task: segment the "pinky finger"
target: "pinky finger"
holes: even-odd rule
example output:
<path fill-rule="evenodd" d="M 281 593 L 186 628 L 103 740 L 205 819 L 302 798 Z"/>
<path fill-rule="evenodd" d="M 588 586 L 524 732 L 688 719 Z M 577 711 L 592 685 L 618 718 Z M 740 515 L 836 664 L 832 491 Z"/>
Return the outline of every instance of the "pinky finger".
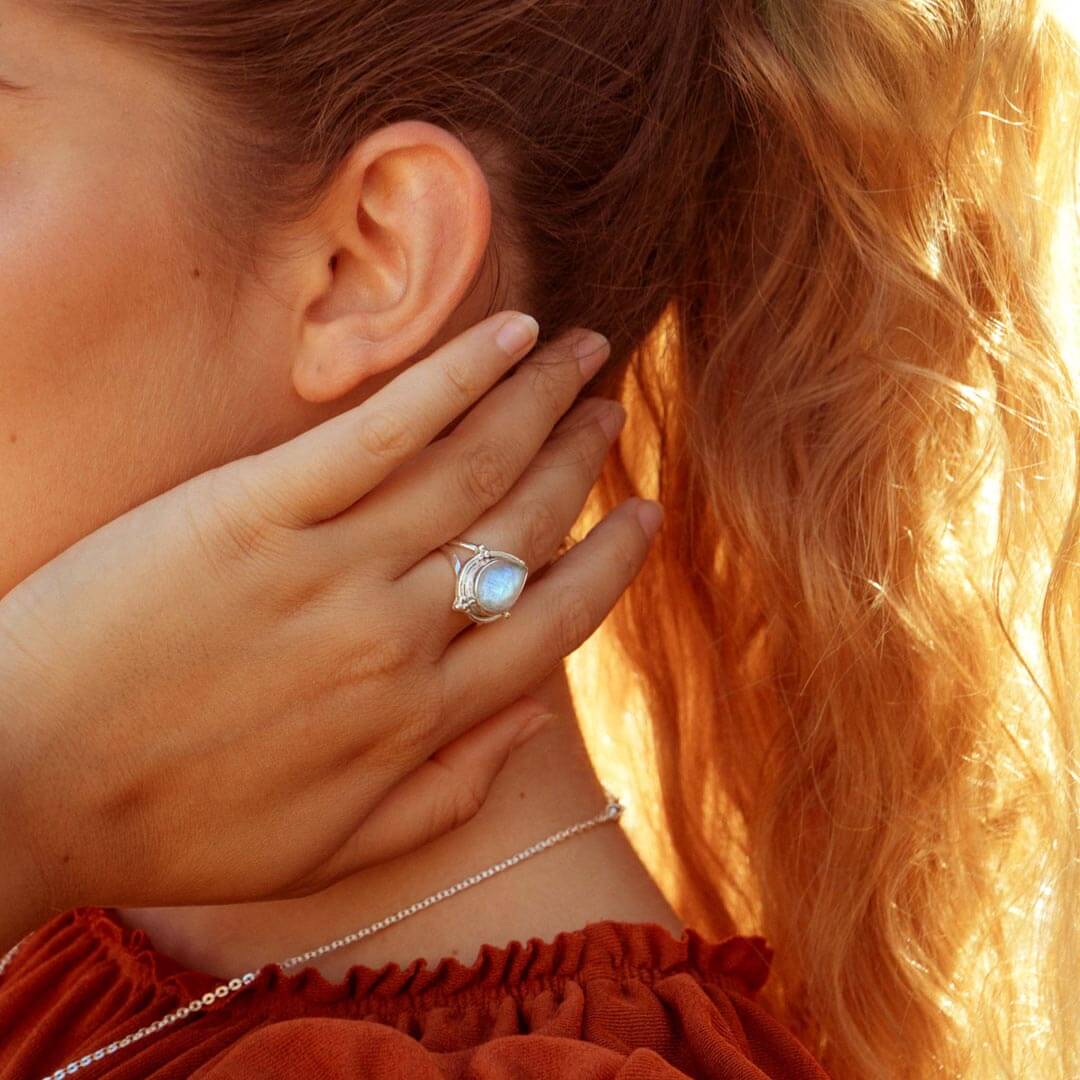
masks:
<path fill-rule="evenodd" d="M 536 684 L 596 630 L 640 570 L 663 516 L 659 504 L 647 500 L 631 498 L 615 509 L 525 592 L 515 606 L 511 619 L 475 628 L 459 636 L 441 659 L 445 699 L 460 704 L 462 712 L 454 718 L 462 727 L 498 710 Z"/>
<path fill-rule="evenodd" d="M 333 882 L 364 867 L 381 863 L 412 851 L 470 821 L 484 803 L 491 786 L 513 750 L 534 735 L 553 717 L 549 710 L 533 698 L 523 697 L 501 712 L 484 720 L 440 749 L 396 785 L 381 800 L 320 872 L 320 879 Z"/>

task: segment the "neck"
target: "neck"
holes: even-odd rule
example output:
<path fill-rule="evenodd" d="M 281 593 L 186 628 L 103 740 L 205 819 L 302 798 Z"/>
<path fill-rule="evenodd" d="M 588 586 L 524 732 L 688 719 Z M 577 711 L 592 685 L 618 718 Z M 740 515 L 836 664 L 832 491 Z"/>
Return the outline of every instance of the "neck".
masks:
<path fill-rule="evenodd" d="M 406 856 L 353 874 L 320 893 L 298 899 L 206 907 L 119 909 L 124 923 L 146 930 L 155 946 L 190 968 L 228 977 L 318 946 L 386 916 L 561 829 L 602 812 L 606 797 L 589 761 L 578 727 L 564 673 L 561 669 L 536 692 L 558 718 L 515 751 L 477 815 L 466 825 Z M 352 965 L 380 966 L 392 961 L 403 965 L 419 957 L 432 964 L 449 955 L 471 964 L 483 943 L 499 945 L 536 936 L 549 941 L 556 933 L 603 919 L 657 922 L 678 936 L 682 925 L 660 894 L 618 824 L 602 824 L 369 937 L 311 962 L 330 980 L 339 980 Z"/>

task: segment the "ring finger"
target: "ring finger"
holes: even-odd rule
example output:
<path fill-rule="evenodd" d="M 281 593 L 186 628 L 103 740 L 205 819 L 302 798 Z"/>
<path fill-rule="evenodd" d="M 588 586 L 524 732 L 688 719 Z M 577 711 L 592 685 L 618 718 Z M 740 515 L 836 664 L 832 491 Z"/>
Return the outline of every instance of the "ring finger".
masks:
<path fill-rule="evenodd" d="M 577 327 L 535 350 L 515 371 L 488 392 L 446 436 L 435 441 L 351 509 L 332 521 L 323 535 L 342 550 L 365 549 L 370 565 L 377 557 L 382 571 L 396 580 L 407 574 L 433 549 L 451 539 L 504 498 L 542 448 L 557 423 L 611 352 L 606 337 Z"/>
<path fill-rule="evenodd" d="M 576 520 L 601 468 L 608 451 L 623 426 L 626 412 L 618 402 L 592 397 L 578 404 L 560 423 L 524 474 L 503 499 L 472 524 L 461 539 L 494 550 L 514 554 L 525 563 L 531 575 L 549 563 Z M 424 620 L 438 619 L 442 611 L 443 626 L 435 634 L 436 648 L 445 648 L 458 633 L 472 624 L 468 615 L 451 609 L 456 587 L 455 571 L 447 553 L 439 548 L 426 557 L 398 581 L 422 608 Z M 455 548 L 456 555 L 465 563 L 472 555 L 467 549 Z"/>

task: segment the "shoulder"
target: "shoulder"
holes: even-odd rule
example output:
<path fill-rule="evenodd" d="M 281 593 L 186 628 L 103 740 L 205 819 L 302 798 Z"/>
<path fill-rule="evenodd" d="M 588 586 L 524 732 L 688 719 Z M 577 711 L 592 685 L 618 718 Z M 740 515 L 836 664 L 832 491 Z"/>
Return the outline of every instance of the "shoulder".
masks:
<path fill-rule="evenodd" d="M 198 1080 L 306 1075 L 402 1078 L 588 1077 L 592 1078 L 785 1077 L 815 1080 L 827 1076 L 806 1050 L 754 997 L 768 975 L 771 951 L 763 938 L 736 935 L 714 943 L 687 928 L 679 939 L 656 923 L 602 921 L 543 940 L 483 946 L 472 965 L 447 957 L 431 967 L 421 960 L 377 968 L 353 967 L 342 982 L 330 983 L 313 967 L 289 975 L 274 963 L 263 967 L 248 988 L 107 1058 L 119 1070 L 134 1051 L 139 1055 L 141 1077 L 173 1076 L 178 1058 Z M 107 909 L 76 909 L 35 933 L 0 982 L 0 1028 L 13 1034 L 9 1052 L 0 1049 L 0 1075 L 44 1075 L 212 989 L 221 977 L 186 971 L 155 950 L 143 932 L 126 927 Z"/>

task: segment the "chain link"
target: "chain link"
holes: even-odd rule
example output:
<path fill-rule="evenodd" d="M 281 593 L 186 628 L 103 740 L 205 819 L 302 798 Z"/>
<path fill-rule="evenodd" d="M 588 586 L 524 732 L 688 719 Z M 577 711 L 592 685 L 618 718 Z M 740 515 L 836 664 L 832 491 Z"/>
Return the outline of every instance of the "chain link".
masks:
<path fill-rule="evenodd" d="M 486 868 L 432 894 L 374 923 L 311 950 L 278 962 L 278 966 L 286 970 L 363 939 L 439 902 L 482 882 L 553 846 L 604 823 L 618 820 L 624 807 L 612 794 L 605 793 L 609 801 L 601 814 L 563 829 Z M 130 1034 L 62 1066 L 41 1080 L 62 1080 L 147 1037 L 251 985 L 262 971 L 272 965 L 266 964 L 261 968 L 236 977 Z M 4 972 L 27 935 L 0 959 L 0 976 Z"/>
<path fill-rule="evenodd" d="M 8 950 L 0 960 L 0 974 L 1 976 L 20 947 L 32 935 L 28 934 Z"/>

